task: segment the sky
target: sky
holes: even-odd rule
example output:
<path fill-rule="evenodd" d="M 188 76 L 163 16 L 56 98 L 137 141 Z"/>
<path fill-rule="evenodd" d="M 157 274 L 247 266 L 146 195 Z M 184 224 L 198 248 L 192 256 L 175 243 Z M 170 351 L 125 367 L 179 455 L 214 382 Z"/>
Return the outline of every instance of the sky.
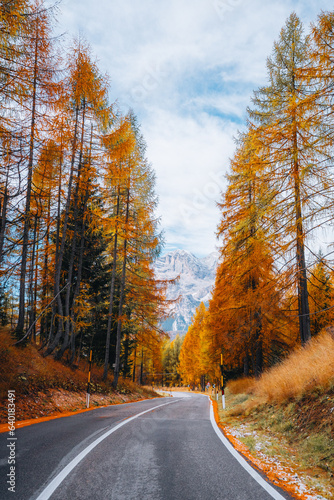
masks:
<path fill-rule="evenodd" d="M 185 249 L 202 258 L 216 250 L 219 243 L 216 237 L 219 214 L 217 203 L 226 185 L 226 175 L 235 147 L 234 138 L 245 128 L 246 113 L 253 91 L 267 82 L 266 58 L 271 54 L 273 45 L 291 12 L 295 11 L 304 24 L 307 32 L 310 22 L 315 22 L 320 12 L 334 9 L 332 1 L 325 0 L 96 0 L 62 0 L 58 17 L 58 30 L 65 32 L 68 39 L 79 34 L 83 35 L 91 46 L 101 71 L 109 74 L 111 82 L 110 98 L 124 114 L 131 108 L 137 116 L 147 145 L 147 156 L 157 175 L 156 191 L 159 198 L 158 215 L 161 219 L 161 228 L 164 232 L 165 250 Z"/>

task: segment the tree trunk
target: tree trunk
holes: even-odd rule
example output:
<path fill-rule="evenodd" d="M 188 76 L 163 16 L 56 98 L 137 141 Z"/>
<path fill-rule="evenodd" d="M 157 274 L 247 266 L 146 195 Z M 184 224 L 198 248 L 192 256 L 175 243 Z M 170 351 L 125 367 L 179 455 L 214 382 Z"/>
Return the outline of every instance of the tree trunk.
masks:
<path fill-rule="evenodd" d="M 141 353 L 141 357 L 140 374 L 140 379 L 139 381 L 140 385 L 143 385 L 143 347 Z M 162 380 L 162 387 L 164 383 L 163 377 Z"/>
<path fill-rule="evenodd" d="M 36 249 L 37 243 L 37 226 L 38 218 L 36 213 L 35 216 L 34 227 L 33 234 L 32 249 L 30 269 L 29 286 L 29 313 L 28 317 L 29 317 L 28 329 L 31 330 L 29 337 L 31 337 L 33 333 L 32 324 L 33 326 L 36 316 L 34 295 L 34 285 L 35 281 L 34 277 L 35 271 Z M 37 266 L 37 261 L 36 264 Z"/>
<path fill-rule="evenodd" d="M 61 208 L 61 200 L 62 178 L 63 150 L 63 135 L 61 131 L 60 157 L 59 162 L 59 177 L 58 188 L 57 211 L 56 233 L 55 250 L 55 259 L 54 282 L 54 298 L 56 295 L 56 280 L 57 268 L 59 260 L 60 230 Z M 48 346 L 50 345 L 52 340 L 53 340 L 54 320 L 56 312 L 56 302 L 53 302 L 52 309 L 51 319 L 48 338 L 46 344 Z"/>
<path fill-rule="evenodd" d="M 263 353 L 262 330 L 262 326 L 261 309 L 258 309 L 254 315 L 254 317 L 256 324 L 255 348 L 255 375 L 257 378 L 260 377 L 263 371 Z"/>
<path fill-rule="evenodd" d="M 132 381 L 135 382 L 136 368 L 136 357 L 137 347 L 136 345 L 134 355 L 134 359 L 133 370 Z"/>
<path fill-rule="evenodd" d="M 301 342 L 303 345 L 311 338 L 310 325 L 310 318 L 307 283 L 306 265 L 305 258 L 304 231 L 303 232 L 302 212 L 300 190 L 300 179 L 298 159 L 297 133 L 295 129 L 294 134 L 294 141 L 293 174 L 294 182 L 295 204 L 296 226 L 296 238 L 297 242 L 296 249 L 297 271 L 298 289 L 298 300 L 299 322 L 299 326 Z"/>
<path fill-rule="evenodd" d="M 70 325 L 71 321 L 70 316 L 70 300 L 72 285 L 72 281 L 74 266 L 75 254 L 76 250 L 77 228 L 77 220 L 75 220 L 75 224 L 74 233 L 72 240 L 71 251 L 70 257 L 68 274 L 67 281 L 67 285 L 65 297 L 65 325 L 64 336 L 63 341 L 61 347 L 55 356 L 55 359 L 60 360 L 68 346 L 69 342 L 70 332 Z"/>
<path fill-rule="evenodd" d="M 76 249 L 76 244 L 78 229 L 79 196 L 82 168 L 83 148 L 85 124 L 85 104 L 83 104 L 82 123 L 81 128 L 80 149 L 79 160 L 74 197 L 73 219 L 74 225 L 74 233 L 72 239 L 71 252 L 69 264 L 66 293 L 65 298 L 65 331 L 62 345 L 55 357 L 59 360 L 63 355 L 69 344 L 71 315 L 70 312 L 70 302 L 74 264 Z"/>
<path fill-rule="evenodd" d="M 7 216 L 7 209 L 9 197 L 8 189 L 9 169 L 9 167 L 7 170 L 4 191 L 2 201 L 2 206 L 0 206 L 1 217 L 0 220 L 0 266 L 1 264 L 4 244 L 6 228 Z"/>
<path fill-rule="evenodd" d="M 48 302 L 48 294 L 49 290 L 48 281 L 48 272 L 49 256 L 50 234 L 50 228 L 51 206 L 51 198 L 50 195 L 48 200 L 47 219 L 47 223 L 45 239 L 45 247 L 43 263 L 43 274 L 42 297 L 42 305 L 45 306 Z M 47 315 L 45 314 L 41 320 L 40 333 L 40 342 L 44 345 L 43 337 L 44 337 L 47 330 Z"/>
<path fill-rule="evenodd" d="M 123 261 L 121 282 L 120 291 L 119 307 L 117 328 L 116 345 L 115 363 L 114 374 L 113 387 L 116 388 L 117 387 L 120 369 L 121 338 L 122 320 L 123 305 L 125 286 L 126 269 L 127 253 L 127 235 L 125 235 L 123 250 Z M 129 205 L 130 191 L 128 187 L 127 192 L 126 213 L 125 226 L 127 226 L 129 215 Z"/>
<path fill-rule="evenodd" d="M 116 212 L 116 220 L 114 240 L 113 257 L 112 276 L 110 290 L 109 308 L 108 315 L 107 333 L 106 337 L 105 358 L 104 367 L 103 380 L 106 380 L 107 378 L 109 364 L 110 350 L 110 344 L 111 330 L 112 320 L 113 304 L 115 284 L 116 273 L 117 259 L 117 251 L 118 229 L 118 222 L 120 203 L 120 187 L 118 187 L 117 199 Z"/>
<path fill-rule="evenodd" d="M 63 332 L 63 323 L 62 319 L 63 315 L 63 308 L 60 293 L 60 281 L 62 264 L 65 248 L 66 237 L 72 191 L 72 187 L 74 174 L 74 166 L 77 147 L 77 137 L 79 110 L 77 106 L 75 112 L 75 121 L 72 152 L 70 173 L 68 186 L 63 228 L 60 247 L 58 254 L 58 259 L 56 260 L 55 273 L 54 293 L 54 297 L 57 297 L 58 317 L 58 324 L 57 333 L 55 337 L 44 353 L 45 357 L 51 354 L 58 345 Z"/>
<path fill-rule="evenodd" d="M 38 59 L 39 42 L 38 33 L 36 34 L 34 61 L 33 86 L 32 93 L 32 109 L 31 114 L 30 137 L 28 167 L 27 189 L 26 196 L 26 202 L 24 214 L 24 221 L 22 247 L 20 279 L 19 304 L 19 311 L 18 320 L 16 328 L 16 336 L 21 336 L 24 330 L 25 314 L 25 297 L 26 275 L 27 260 L 29 240 L 30 220 L 30 211 L 32 187 L 32 176 L 34 156 L 35 138 L 36 116 L 37 81 Z"/>
<path fill-rule="evenodd" d="M 248 377 L 249 375 L 249 356 L 248 352 L 247 352 L 244 357 L 243 368 L 243 373 L 245 377 Z"/>

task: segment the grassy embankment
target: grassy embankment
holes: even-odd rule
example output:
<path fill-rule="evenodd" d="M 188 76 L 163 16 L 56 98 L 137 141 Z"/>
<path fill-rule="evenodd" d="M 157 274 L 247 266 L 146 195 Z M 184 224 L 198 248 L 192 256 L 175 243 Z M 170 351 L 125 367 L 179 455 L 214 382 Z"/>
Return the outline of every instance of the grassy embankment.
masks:
<path fill-rule="evenodd" d="M 13 338 L 7 331 L 1 330 L 0 335 L 0 423 L 5 423 L 7 418 L 7 400 L 8 390 L 16 390 L 16 417 L 17 421 L 53 415 L 59 413 L 77 411 L 86 407 L 86 396 L 88 369 L 88 364 L 87 360 L 82 360 L 76 368 L 71 368 L 63 363 L 55 361 L 52 357 L 43 358 L 37 347 L 33 345 L 29 345 L 24 348 L 20 347 L 15 347 Z M 108 380 L 103 383 L 102 378 L 103 369 L 93 364 L 91 375 L 91 393 L 90 406 L 96 406 L 129 402 L 158 396 L 155 392 L 135 384 L 128 380 L 121 380 L 116 391 L 111 388 L 112 377 L 108 375 Z"/>
<path fill-rule="evenodd" d="M 219 416 L 226 433 L 235 444 L 242 442 L 240 450 L 268 474 L 275 481 L 286 483 L 290 491 L 298 498 L 334 498 L 334 335 L 329 333 L 323 333 L 308 344 L 305 348 L 301 348 L 292 353 L 287 359 L 267 372 L 258 380 L 246 378 L 231 382 L 226 387 L 227 410 L 223 411 L 219 404 Z"/>

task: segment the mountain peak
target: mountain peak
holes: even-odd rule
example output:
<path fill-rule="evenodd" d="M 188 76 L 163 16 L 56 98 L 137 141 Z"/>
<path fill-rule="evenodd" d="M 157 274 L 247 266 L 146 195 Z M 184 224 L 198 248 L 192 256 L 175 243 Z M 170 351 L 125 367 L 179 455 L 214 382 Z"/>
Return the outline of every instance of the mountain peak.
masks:
<path fill-rule="evenodd" d="M 198 258 L 189 251 L 181 249 L 178 249 L 167 253 L 156 260 L 155 269 L 155 273 L 158 279 L 173 279 L 179 276 L 180 278 L 174 285 L 170 285 L 167 289 L 167 299 L 174 300 L 181 296 L 180 302 L 172 305 L 170 311 L 170 317 L 162 326 L 164 330 L 170 333 L 182 332 L 186 332 L 197 307 L 202 302 L 207 303 L 210 298 L 212 288 L 214 283 L 217 264 L 219 256 L 218 252 L 214 252 L 203 258 Z"/>

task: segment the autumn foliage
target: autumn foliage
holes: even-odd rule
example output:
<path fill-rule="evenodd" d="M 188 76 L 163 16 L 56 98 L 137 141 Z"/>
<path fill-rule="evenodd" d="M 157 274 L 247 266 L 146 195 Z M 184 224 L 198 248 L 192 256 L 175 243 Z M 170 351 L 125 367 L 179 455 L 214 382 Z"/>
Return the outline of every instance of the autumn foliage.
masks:
<path fill-rule="evenodd" d="M 82 37 L 73 41 L 66 50 L 62 40 L 54 37 L 55 8 L 46 8 L 42 1 L 1 1 L 0 52 L 0 263 L 1 267 L 0 300 L 1 323 L 15 330 L 16 341 L 21 347 L 34 342 L 44 355 L 76 365 L 92 348 L 95 361 L 103 364 L 105 381 L 110 367 L 114 368 L 114 387 L 118 384 L 119 374 L 138 380 L 141 353 L 145 359 L 148 369 L 161 361 L 161 348 L 164 335 L 159 329 L 159 323 L 164 314 L 164 290 L 166 284 L 155 279 L 153 265 L 162 243 L 158 220 L 155 214 L 156 204 L 154 171 L 146 158 L 145 143 L 133 111 L 124 116 L 109 100 L 109 76 L 101 73 L 88 44 Z"/>
<path fill-rule="evenodd" d="M 217 233 L 220 240 L 220 259 L 211 300 L 206 310 L 203 305 L 195 316 L 185 338 L 180 357 L 184 382 L 196 381 L 205 373 L 212 382 L 219 382 L 221 375 L 213 370 L 219 368 L 221 352 L 224 358 L 224 373 L 229 379 L 242 375 L 259 377 L 263 371 L 275 365 L 301 344 L 306 347 L 311 338 L 333 323 L 334 299 L 334 277 L 330 250 L 327 256 L 320 252 L 318 240 L 322 228 L 328 228 L 331 223 L 334 203 L 333 192 L 333 165 L 334 125 L 332 115 L 333 96 L 334 16 L 332 12 L 323 12 L 311 27 L 309 35 L 305 35 L 303 25 L 295 13 L 291 14 L 281 32 L 267 61 L 268 77 L 266 84 L 254 92 L 248 115 L 247 128 L 236 140 L 237 145 L 227 177 L 227 187 L 219 203 L 221 218 Z"/>

